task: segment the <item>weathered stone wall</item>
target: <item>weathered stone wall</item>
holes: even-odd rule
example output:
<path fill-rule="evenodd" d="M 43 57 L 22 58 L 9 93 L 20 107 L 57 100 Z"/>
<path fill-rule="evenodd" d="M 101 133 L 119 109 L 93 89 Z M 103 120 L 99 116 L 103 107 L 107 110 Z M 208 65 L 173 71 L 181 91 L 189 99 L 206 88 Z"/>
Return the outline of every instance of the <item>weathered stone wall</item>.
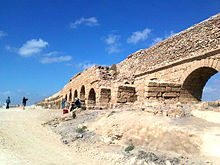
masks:
<path fill-rule="evenodd" d="M 197 101 L 201 99 L 203 88 L 210 77 L 220 71 L 220 14 L 219 14 L 206 20 L 155 45 L 148 49 L 139 51 L 131 55 L 125 60 L 118 64 L 115 64 L 110 67 L 94 66 L 72 77 L 62 90 L 52 96 L 47 98 L 40 103 L 46 107 L 52 104 L 51 108 L 61 108 L 61 101 L 65 98 L 70 103 L 74 101 L 74 97 L 80 98 L 83 104 L 89 108 L 93 108 L 98 107 L 102 108 L 113 107 L 123 104 L 141 105 L 150 100 L 160 100 L 164 101 L 168 100 L 177 101 Z"/>
<path fill-rule="evenodd" d="M 168 90 L 163 88 L 163 84 L 167 84 L 172 87 L 172 83 L 179 87 L 178 91 L 181 90 L 178 94 L 175 94 L 177 99 L 172 100 L 187 101 L 193 101 L 200 100 L 202 95 L 202 90 L 209 78 L 218 72 L 220 72 L 220 49 L 213 51 L 203 54 L 201 54 L 195 57 L 183 59 L 172 63 L 164 67 L 159 68 L 150 70 L 142 74 L 136 76 L 135 83 L 136 88 L 138 97 L 138 100 L 140 103 L 149 98 L 147 95 L 160 100 L 165 100 L 170 98 L 163 96 Z M 150 88 L 148 84 L 150 81 L 155 85 Z"/>
<path fill-rule="evenodd" d="M 130 77 L 131 78 L 138 74 L 142 73 L 157 67 L 166 66 L 168 63 L 188 57 L 192 57 L 202 53 L 208 52 L 212 50 L 216 49 L 220 47 L 220 13 L 210 18 L 179 33 L 153 46 L 148 49 L 142 50 L 128 56 L 127 59 L 118 64 L 117 63 L 118 78 L 122 79 Z"/>
<path fill-rule="evenodd" d="M 117 103 L 123 103 L 132 102 L 132 103 L 136 101 L 137 99 L 136 90 L 135 92 L 135 87 L 129 86 L 120 86 L 118 87 L 117 96 Z"/>
<path fill-rule="evenodd" d="M 66 99 L 68 103 L 74 102 L 74 98 L 76 97 L 80 98 L 80 99 L 84 105 L 87 105 L 95 107 L 96 106 L 103 106 L 102 101 L 105 100 L 106 95 L 103 95 L 103 89 L 108 88 L 106 87 L 111 88 L 112 82 L 115 78 L 115 71 L 109 67 L 104 67 L 95 65 L 89 69 L 85 70 L 84 71 L 77 74 L 70 79 L 70 80 L 59 93 L 50 97 L 45 100 L 47 105 L 50 104 L 54 106 L 56 103 L 56 107 L 60 107 L 62 100 L 62 99 Z M 111 99 L 111 93 L 110 93 L 108 97 L 110 97 L 109 99 Z M 111 104 L 108 101 L 109 105 Z"/>

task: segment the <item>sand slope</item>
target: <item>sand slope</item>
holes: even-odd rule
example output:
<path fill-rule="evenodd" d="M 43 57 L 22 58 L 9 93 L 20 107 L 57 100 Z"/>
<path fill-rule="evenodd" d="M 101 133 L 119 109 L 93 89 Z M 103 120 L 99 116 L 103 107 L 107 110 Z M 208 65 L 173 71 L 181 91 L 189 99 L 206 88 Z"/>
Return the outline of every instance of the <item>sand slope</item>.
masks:
<path fill-rule="evenodd" d="M 0 109 L 0 164 L 3 165 L 58 165 L 62 165 L 93 164 L 100 164 L 100 162 L 83 157 L 72 151 L 60 141 L 60 137 L 51 132 L 51 130 L 45 127 L 40 124 L 61 114 L 61 111 L 35 110 L 28 110 L 14 109 L 6 110 Z"/>

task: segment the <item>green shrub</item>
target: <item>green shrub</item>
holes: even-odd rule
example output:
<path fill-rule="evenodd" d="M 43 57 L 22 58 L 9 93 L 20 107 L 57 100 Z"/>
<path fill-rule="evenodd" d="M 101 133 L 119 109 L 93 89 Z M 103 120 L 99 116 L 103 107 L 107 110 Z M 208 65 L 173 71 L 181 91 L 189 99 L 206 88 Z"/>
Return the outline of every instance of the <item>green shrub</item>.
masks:
<path fill-rule="evenodd" d="M 126 149 L 125 147 L 125 152 L 127 152 L 131 151 L 135 148 L 133 144 L 129 145 Z"/>
<path fill-rule="evenodd" d="M 77 133 L 81 133 L 81 134 L 85 132 L 86 132 L 87 127 L 85 126 L 81 127 L 83 128 L 77 128 L 76 131 Z"/>
<path fill-rule="evenodd" d="M 107 117 L 109 117 L 115 113 L 117 112 L 115 111 L 111 111 L 111 113 L 109 113 Z"/>

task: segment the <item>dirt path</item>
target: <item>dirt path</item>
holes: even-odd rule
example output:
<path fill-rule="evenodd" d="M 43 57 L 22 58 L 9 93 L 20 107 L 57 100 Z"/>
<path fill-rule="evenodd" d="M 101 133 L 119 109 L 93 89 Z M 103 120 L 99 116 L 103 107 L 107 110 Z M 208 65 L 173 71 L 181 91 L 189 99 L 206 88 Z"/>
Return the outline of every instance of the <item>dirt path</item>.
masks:
<path fill-rule="evenodd" d="M 61 111 L 35 110 L 30 109 L 24 111 L 20 109 L 14 109 L 6 110 L 0 109 L 0 164 L 3 165 L 60 165 L 95 164 L 103 164 L 96 160 L 92 160 L 88 158 L 83 157 L 76 153 L 72 151 L 60 141 L 58 135 L 55 135 L 52 131 L 45 127 L 42 127 L 40 124 L 54 117 L 61 115 Z"/>

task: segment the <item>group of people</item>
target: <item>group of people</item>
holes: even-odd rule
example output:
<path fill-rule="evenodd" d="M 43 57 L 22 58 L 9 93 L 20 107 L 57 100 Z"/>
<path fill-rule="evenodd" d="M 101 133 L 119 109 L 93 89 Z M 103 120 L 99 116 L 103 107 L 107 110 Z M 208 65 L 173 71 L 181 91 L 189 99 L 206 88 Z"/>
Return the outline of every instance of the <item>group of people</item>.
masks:
<path fill-rule="evenodd" d="M 76 108 L 80 108 L 81 107 L 81 103 L 80 99 L 76 97 L 74 103 L 73 101 L 70 106 L 70 103 L 65 100 L 67 99 L 63 99 L 62 102 L 62 109 L 66 109 L 64 108 L 70 109 L 70 111 L 74 110 Z"/>
<path fill-rule="evenodd" d="M 76 102 L 72 102 L 71 105 L 65 100 L 67 99 L 62 100 L 62 109 L 66 109 L 65 108 L 69 109 L 70 112 L 77 108 L 80 108 L 81 107 L 81 103 L 80 98 L 79 100 L 76 96 L 75 101 Z M 74 114 L 72 114 L 74 118 L 76 117 L 75 112 L 72 113 Z"/>
<path fill-rule="evenodd" d="M 25 110 L 25 108 L 28 98 L 23 97 L 22 102 L 23 106 L 23 110 Z M 6 109 L 9 109 L 9 105 L 11 102 L 9 95 L 6 101 Z"/>

